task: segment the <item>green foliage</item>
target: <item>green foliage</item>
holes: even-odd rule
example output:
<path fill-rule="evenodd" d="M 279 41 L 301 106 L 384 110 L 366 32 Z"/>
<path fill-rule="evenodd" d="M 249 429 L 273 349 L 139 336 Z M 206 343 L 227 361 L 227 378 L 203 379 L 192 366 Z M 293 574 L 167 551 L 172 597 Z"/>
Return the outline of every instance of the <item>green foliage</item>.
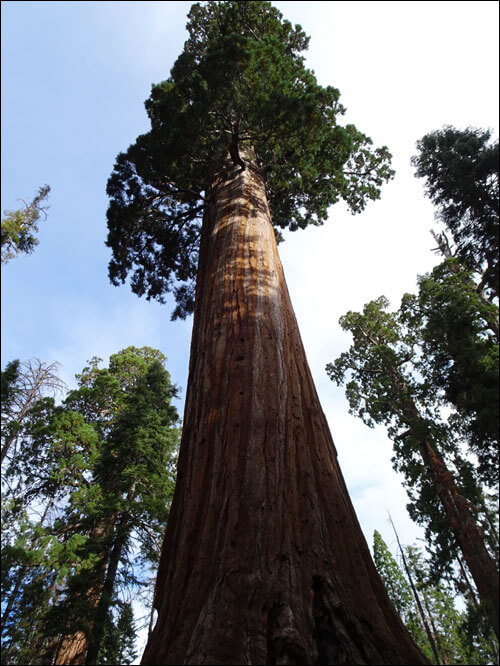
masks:
<path fill-rule="evenodd" d="M 413 608 L 413 602 L 411 589 L 396 561 L 379 533 L 376 529 L 373 536 L 373 552 L 375 565 L 380 576 L 385 586 L 389 596 L 402 620 L 406 623 L 409 618 L 410 612 Z"/>
<path fill-rule="evenodd" d="M 424 613 L 428 619 L 442 663 L 457 664 L 474 664 L 497 663 L 498 645 L 491 629 L 485 621 L 484 612 L 478 615 L 469 593 L 465 595 L 466 603 L 464 610 L 458 610 L 455 600 L 456 596 L 451 587 L 442 581 L 437 581 L 431 570 L 431 564 L 423 555 L 420 549 L 414 546 L 407 546 L 405 550 L 408 567 L 422 601 Z"/>
<path fill-rule="evenodd" d="M 99 662 L 100 664 L 113 666 L 117 664 L 124 665 L 133 663 L 137 655 L 135 648 L 135 640 L 136 634 L 134 625 L 133 612 L 132 607 L 130 603 L 116 601 L 117 611 L 115 614 L 109 613 L 106 621 L 104 633 L 103 646 L 99 656 Z"/>
<path fill-rule="evenodd" d="M 31 408 L 47 394 L 55 396 L 65 388 L 65 384 L 57 375 L 57 363 L 48 364 L 40 362 L 37 358 L 22 362 L 18 360 L 8 363 L 2 374 L 2 413 L 1 417 L 2 429 L 2 450 L 1 454 L 2 464 L 6 456 L 12 458 L 12 448 L 16 448 L 18 441 L 18 436 L 22 429 L 22 424 Z"/>
<path fill-rule="evenodd" d="M 462 451 L 462 430 L 453 412 L 447 419 L 442 406 L 450 407 L 439 384 L 433 382 L 429 372 L 429 359 L 423 351 L 419 328 L 413 318 L 408 317 L 406 309 L 393 313 L 387 311 L 389 304 L 384 296 L 365 305 L 362 313 L 350 312 L 340 319 L 341 327 L 353 334 L 353 343 L 349 351 L 343 353 L 326 367 L 329 377 L 338 384 L 346 383 L 346 393 L 351 413 L 359 417 L 370 427 L 379 424 L 385 425 L 394 444 L 393 468 L 405 475 L 405 483 L 410 500 L 408 509 L 412 518 L 426 527 L 426 537 L 434 553 L 434 563 L 437 575 L 444 569 L 449 570 L 453 560 L 454 538 L 442 507 L 435 476 L 426 462 L 426 442 L 430 442 L 447 467 L 453 471 L 458 492 L 475 507 L 476 519 L 481 525 L 490 547 L 494 540 L 485 509 L 485 496 L 477 469 Z"/>
<path fill-rule="evenodd" d="M 18 412 L 16 408 L 20 392 L 20 360 L 15 360 L 8 363 L 5 368 L 1 373 L 1 421 L 2 443 L 2 461 L 4 456 L 3 452 L 8 440 L 14 438 L 18 429 L 18 425 L 16 417 Z"/>
<path fill-rule="evenodd" d="M 5 369 L 1 374 L 1 398 L 2 420 L 2 425 L 7 420 L 4 415 L 8 416 L 13 412 L 15 399 L 18 389 L 18 383 L 20 371 L 20 363 L 18 359 L 10 362 L 6 365 Z"/>
<path fill-rule="evenodd" d="M 484 624 L 484 615 L 478 614 L 468 595 L 464 610 L 457 610 L 456 595 L 450 587 L 431 575 L 429 561 L 424 558 L 420 549 L 415 546 L 408 546 L 404 548 L 407 572 L 411 577 L 420 602 L 421 611 L 413 594 L 408 580 L 379 533 L 375 531 L 373 544 L 374 562 L 390 598 L 415 641 L 431 663 L 435 663 L 436 659 L 423 623 L 425 622 L 432 636 L 440 663 L 449 664 L 475 664 L 496 663 L 497 650 L 491 628 Z"/>
<path fill-rule="evenodd" d="M 457 255 L 467 268 L 483 274 L 482 285 L 498 298 L 499 294 L 499 201 L 498 176 L 499 144 L 490 142 L 491 132 L 473 128 L 461 130 L 448 126 L 441 130 L 427 134 L 416 144 L 420 153 L 412 158 L 412 163 L 416 168 L 416 177 L 426 178 L 426 192 L 437 208 L 437 216 L 451 232 L 457 248 Z"/>
<path fill-rule="evenodd" d="M 373 548 L 374 562 L 378 572 L 386 588 L 387 592 L 397 611 L 416 643 L 432 664 L 435 659 L 418 607 L 409 582 L 379 532 L 375 530 L 374 535 Z"/>
<path fill-rule="evenodd" d="M 137 576 L 137 567 L 146 570 L 155 565 L 175 483 L 175 465 L 180 432 L 177 413 L 171 402 L 177 390 L 164 366 L 166 359 L 158 350 L 130 347 L 112 356 L 108 368 L 99 368 L 100 359 L 93 359 L 78 377 L 79 387 L 69 393 L 62 405 L 56 405 L 52 398 L 41 398 L 28 410 L 17 435 L 21 443 L 18 454 L 9 460 L 3 479 L 10 484 L 3 504 L 4 544 L 2 551 L 2 598 L 9 604 L 2 629 L 2 648 L 10 663 L 29 663 L 34 659 L 53 660 L 62 635 L 83 631 L 97 652 L 103 650 L 103 663 L 129 663 L 134 659 L 133 648 L 134 627 L 131 612 L 121 601 L 122 594 L 132 595 L 146 583 Z M 40 502 L 45 508 L 41 521 L 31 518 L 39 512 Z"/>
<path fill-rule="evenodd" d="M 39 242 L 35 234 L 38 233 L 38 221 L 41 213 L 45 213 L 47 206 L 42 206 L 41 202 L 46 199 L 50 191 L 50 187 L 46 185 L 39 188 L 39 191 L 30 204 L 25 204 L 25 208 L 12 211 L 4 211 L 5 216 L 1 222 L 1 262 L 6 263 L 11 259 L 22 253 L 28 254 L 32 252 Z"/>
<path fill-rule="evenodd" d="M 300 55 L 307 47 L 308 39 L 299 25 L 294 27 L 268 2 L 211 2 L 193 5 L 188 17 L 189 37 L 167 80 L 153 86 L 146 107 L 151 123 L 151 131 L 139 137 L 127 151 L 118 156 L 107 190 L 111 200 L 108 211 L 108 245 L 114 253 L 108 269 L 112 283 L 120 284 L 130 272 L 133 292 L 163 301 L 164 294 L 173 290 L 178 304 L 173 316 L 184 316 L 193 310 L 194 288 L 201 228 L 200 219 L 215 179 L 226 176 L 229 154 L 233 163 L 245 168 L 248 152 L 252 148 L 265 179 L 274 230 L 304 228 L 310 224 L 323 224 L 330 205 L 343 198 L 354 213 L 363 210 L 368 199 L 378 199 L 382 183 L 394 175 L 388 165 L 390 156 L 386 148 L 372 149 L 371 140 L 351 125 L 340 126 L 337 119 L 344 113 L 336 88 L 320 86 Z"/>
<path fill-rule="evenodd" d="M 422 350 L 417 369 L 435 389 L 442 392 L 442 398 L 456 408 L 455 425 L 479 459 L 481 476 L 489 485 L 495 485 L 498 474 L 499 408 L 498 306 L 481 298 L 471 272 L 464 269 L 456 258 L 451 258 L 436 267 L 431 274 L 420 277 L 418 295 L 405 294 L 402 302 L 401 315 L 418 340 Z"/>

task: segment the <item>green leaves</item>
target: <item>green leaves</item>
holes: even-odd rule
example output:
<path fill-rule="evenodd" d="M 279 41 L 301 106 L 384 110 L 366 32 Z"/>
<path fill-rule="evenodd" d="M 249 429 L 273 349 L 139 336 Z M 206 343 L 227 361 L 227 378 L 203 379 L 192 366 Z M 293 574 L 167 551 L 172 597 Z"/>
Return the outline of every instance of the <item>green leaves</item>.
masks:
<path fill-rule="evenodd" d="M 163 301 L 165 294 L 173 291 L 178 304 L 173 316 L 185 316 L 192 311 L 200 234 L 200 218 L 215 179 L 227 175 L 229 153 L 234 164 L 244 165 L 241 155 L 245 148 L 253 147 L 265 181 L 272 220 L 278 237 L 280 228 L 298 229 L 327 220 L 329 206 L 344 198 L 353 213 L 362 211 L 369 199 L 378 199 L 381 185 L 393 175 L 387 148 L 372 150 L 371 140 L 353 126 L 341 127 L 337 118 L 344 113 L 336 88 L 319 86 L 313 72 L 306 69 L 301 54 L 309 42 L 299 25 L 294 27 L 268 2 L 247 3 L 233 2 L 196 4 L 191 8 L 188 25 L 189 39 L 171 71 L 169 79 L 153 87 L 146 105 L 152 131 L 139 137 L 126 153 L 119 155 L 107 189 L 111 200 L 108 212 L 108 245 L 114 253 L 108 269 L 112 284 L 124 282 L 130 273 L 133 292 Z"/>
<path fill-rule="evenodd" d="M 432 571 L 432 564 L 424 558 L 420 549 L 415 546 L 407 546 L 401 551 L 404 554 L 406 577 L 379 533 L 375 529 L 373 544 L 374 562 L 390 598 L 415 641 L 432 664 L 438 656 L 439 663 L 470 664 L 490 663 L 495 661 L 495 649 L 494 640 L 488 640 L 492 629 L 483 624 L 484 620 L 470 595 L 466 595 L 466 604 L 455 604 L 456 594 L 451 586 L 436 578 Z M 406 576 L 411 577 L 416 594 L 421 602 L 418 607 Z M 434 643 L 433 650 L 429 640 L 429 635 L 424 629 L 424 621 Z"/>
<path fill-rule="evenodd" d="M 373 550 L 374 562 L 378 572 L 381 577 L 389 596 L 402 620 L 407 623 L 410 618 L 410 615 L 413 610 L 413 601 L 411 589 L 396 561 L 379 533 L 376 529 L 373 536 Z"/>
<path fill-rule="evenodd" d="M 46 215 L 45 211 L 49 206 L 42 206 L 41 202 L 46 199 L 50 191 L 50 187 L 47 185 L 39 188 L 39 191 L 30 204 L 25 204 L 25 208 L 12 211 L 4 211 L 5 216 L 1 222 L 1 262 L 6 263 L 12 258 L 16 257 L 19 253 L 31 253 L 39 242 L 36 236 L 38 229 L 38 222 L 41 212 Z"/>

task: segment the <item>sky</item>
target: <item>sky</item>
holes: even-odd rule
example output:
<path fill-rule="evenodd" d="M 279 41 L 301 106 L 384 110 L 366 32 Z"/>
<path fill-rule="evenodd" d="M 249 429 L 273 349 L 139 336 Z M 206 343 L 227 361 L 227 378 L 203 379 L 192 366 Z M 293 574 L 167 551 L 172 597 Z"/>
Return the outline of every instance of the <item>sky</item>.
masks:
<path fill-rule="evenodd" d="M 70 387 L 75 385 L 74 377 L 94 355 L 108 361 L 110 355 L 130 345 L 158 347 L 168 358 L 168 369 L 182 393 L 177 405 L 181 415 L 186 386 L 192 320 L 171 322 L 172 300 L 163 305 L 137 298 L 127 285 L 112 287 L 106 274 L 111 251 L 105 246 L 107 197 L 105 190 L 116 156 L 150 128 L 143 104 L 153 84 L 166 78 L 186 39 L 185 23 L 191 2 L 142 2 L 2 2 L 2 211 L 18 208 L 46 183 L 50 186 L 48 218 L 39 223 L 39 245 L 32 255 L 15 258 L 2 268 L 2 367 L 13 358 L 61 362 L 61 375 Z M 383 188 L 381 200 L 369 203 L 363 214 L 352 216 L 341 203 L 333 207 L 323 227 L 288 233 L 279 249 L 291 298 L 316 386 L 335 441 L 342 470 L 362 528 L 370 547 L 376 528 L 395 553 L 395 538 L 387 521 L 389 510 L 403 543 L 413 543 L 424 534 L 408 517 L 406 494 L 390 462 L 392 445 L 383 428 L 370 429 L 349 413 L 343 389 L 329 381 L 324 366 L 350 347 L 350 335 L 339 328 L 339 317 L 384 294 L 396 309 L 404 292 L 415 291 L 417 278 L 439 262 L 429 230 L 435 227 L 434 210 L 410 164 L 417 139 L 444 126 L 489 128 L 498 137 L 498 2 L 468 2 L 332 2 L 273 2 L 289 21 L 300 24 L 311 39 L 306 61 L 321 84 L 337 86 L 347 112 L 344 119 L 372 138 L 375 146 L 388 145 L 397 176 Z"/>

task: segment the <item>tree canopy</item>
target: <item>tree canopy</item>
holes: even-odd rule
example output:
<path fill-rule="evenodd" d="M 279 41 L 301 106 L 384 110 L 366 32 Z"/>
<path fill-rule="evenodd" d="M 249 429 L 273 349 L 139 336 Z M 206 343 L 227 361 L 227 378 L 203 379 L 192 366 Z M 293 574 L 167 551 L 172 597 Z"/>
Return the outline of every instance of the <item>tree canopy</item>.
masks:
<path fill-rule="evenodd" d="M 4 541 L 2 551 L 2 642 L 3 658 L 10 663 L 67 663 L 78 655 L 89 663 L 131 663 L 134 657 L 135 623 L 129 601 L 141 590 L 152 592 L 149 576 L 156 563 L 173 493 L 179 432 L 177 411 L 170 401 L 177 392 L 164 365 L 166 360 L 162 353 L 148 347 L 129 347 L 111 356 L 108 368 L 98 367 L 101 359 L 93 358 L 78 377 L 78 387 L 70 392 L 62 404 L 56 405 L 52 397 L 41 397 L 29 407 L 17 430 L 18 452 L 4 464 L 2 514 Z M 18 366 L 8 364 L 4 385 Z"/>
<path fill-rule="evenodd" d="M 111 200 L 108 211 L 108 245 L 114 253 L 108 271 L 113 284 L 123 283 L 130 272 L 133 292 L 163 301 L 165 293 L 173 290 L 178 304 L 173 316 L 184 316 L 192 311 L 202 216 L 212 183 L 226 174 L 229 154 L 233 163 L 245 168 L 244 151 L 253 148 L 265 181 L 272 220 L 276 231 L 287 228 L 293 230 L 325 222 L 329 206 L 343 198 L 353 213 L 363 210 L 368 199 L 378 199 L 382 183 L 394 174 L 389 167 L 390 155 L 386 147 L 372 149 L 372 141 L 352 125 L 341 126 L 338 121 L 344 111 L 337 88 L 318 85 L 314 73 L 305 67 L 303 53 L 309 40 L 299 25 L 293 27 L 270 2 L 234 2 L 193 4 L 188 17 L 189 37 L 167 80 L 153 86 L 146 107 L 152 128 L 118 157 L 107 190 Z"/>
<path fill-rule="evenodd" d="M 349 350 L 327 365 L 327 373 L 336 384 L 346 383 L 346 393 L 351 413 L 358 416 L 369 426 L 384 423 L 394 444 L 394 456 L 392 461 L 396 470 L 403 473 L 411 503 L 407 506 L 411 516 L 417 523 L 425 525 L 428 542 L 434 548 L 436 569 L 448 566 L 453 559 L 453 539 L 447 517 L 443 513 L 439 492 L 440 485 L 430 468 L 423 445 L 426 441 L 432 444 L 454 474 L 459 493 L 474 506 L 475 515 L 481 520 L 485 537 L 489 534 L 487 515 L 481 480 L 495 484 L 495 476 L 490 469 L 478 469 L 463 451 L 463 421 L 456 417 L 444 395 L 442 383 L 432 381 L 433 362 L 423 351 L 419 317 L 410 318 L 405 308 L 393 313 L 388 311 L 389 303 L 384 296 L 365 305 L 362 313 L 350 312 L 340 319 L 341 327 L 353 334 L 353 344 Z M 406 295 L 403 302 L 407 304 L 410 296 Z"/>
<path fill-rule="evenodd" d="M 412 158 L 412 163 L 416 168 L 416 176 L 426 180 L 426 193 L 437 208 L 437 217 L 451 231 L 457 250 L 457 256 L 468 269 L 482 273 L 481 286 L 498 298 L 499 294 L 499 192 L 498 187 L 499 143 L 490 141 L 491 131 L 474 128 L 459 130 L 449 125 L 440 130 L 429 133 L 417 142 L 418 154 Z"/>
<path fill-rule="evenodd" d="M 455 602 L 456 593 L 450 585 L 443 581 L 438 580 L 432 575 L 429 562 L 423 555 L 420 548 L 415 546 L 400 546 L 400 550 L 405 572 L 404 573 L 379 533 L 375 530 L 373 540 L 374 562 L 390 597 L 415 641 L 432 664 L 474 664 L 497 663 L 497 651 L 494 638 L 489 627 L 483 625 L 477 626 L 476 619 L 477 612 L 468 594 L 465 599 L 466 605 L 465 610 L 459 610 Z"/>
<path fill-rule="evenodd" d="M 41 204 L 47 198 L 50 191 L 50 186 L 46 185 L 39 188 L 38 194 L 35 196 L 30 204 L 25 203 L 24 209 L 20 208 L 13 211 L 4 211 L 5 216 L 1 222 L 1 262 L 6 263 L 11 259 L 22 253 L 30 254 L 39 243 L 36 233 L 38 232 L 38 221 L 41 213 L 46 214 L 47 207 Z"/>
<path fill-rule="evenodd" d="M 430 274 L 420 276 L 418 295 L 406 294 L 402 300 L 401 317 L 412 330 L 422 350 L 417 369 L 440 395 L 440 399 L 452 405 L 457 410 L 452 419 L 454 426 L 478 457 L 480 473 L 486 483 L 494 486 L 498 478 L 499 406 L 499 388 L 498 306 L 480 298 L 474 273 L 464 268 L 456 258 L 451 258 L 434 268 Z"/>

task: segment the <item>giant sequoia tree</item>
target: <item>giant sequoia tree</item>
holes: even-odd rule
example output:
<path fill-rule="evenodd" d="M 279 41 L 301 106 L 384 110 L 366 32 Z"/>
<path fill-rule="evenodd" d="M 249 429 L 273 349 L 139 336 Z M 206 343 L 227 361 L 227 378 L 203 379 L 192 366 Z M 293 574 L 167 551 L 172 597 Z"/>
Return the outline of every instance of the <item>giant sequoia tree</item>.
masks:
<path fill-rule="evenodd" d="M 309 41 L 299 26 L 292 27 L 269 2 L 211 2 L 193 6 L 189 15 L 189 37 L 167 80 L 154 87 L 146 104 L 152 131 L 139 137 L 126 153 L 119 155 L 107 188 L 111 200 L 108 213 L 111 279 L 116 285 L 130 276 L 135 293 L 162 300 L 166 292 L 173 291 L 177 301 L 174 317 L 194 311 L 190 368 L 176 488 L 160 561 L 155 602 L 158 618 L 142 659 L 145 664 L 280 664 L 425 664 L 390 602 L 371 559 L 341 475 L 334 446 L 309 371 L 277 251 L 279 228 L 295 229 L 324 222 L 330 205 L 343 198 L 354 213 L 379 196 L 380 185 L 392 175 L 387 149 L 372 149 L 370 139 L 353 127 L 338 124 L 343 111 L 336 88 L 319 86 L 300 55 Z"/>

